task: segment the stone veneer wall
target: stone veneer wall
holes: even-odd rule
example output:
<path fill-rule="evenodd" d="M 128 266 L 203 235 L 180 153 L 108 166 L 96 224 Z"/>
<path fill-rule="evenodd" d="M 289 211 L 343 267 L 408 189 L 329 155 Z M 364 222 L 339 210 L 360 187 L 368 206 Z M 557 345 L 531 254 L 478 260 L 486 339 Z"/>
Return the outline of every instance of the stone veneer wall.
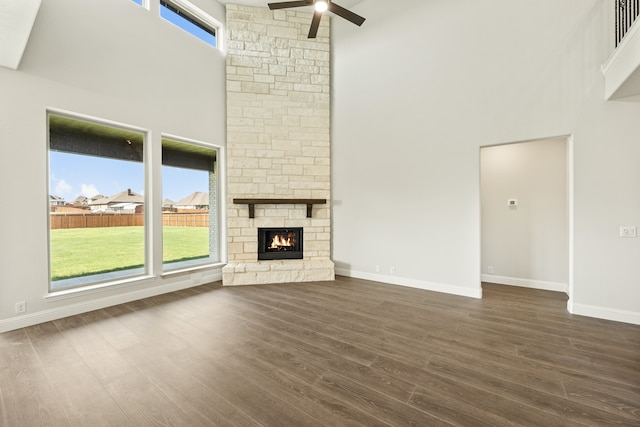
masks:
<path fill-rule="evenodd" d="M 312 14 L 290 10 L 279 10 L 227 4 L 227 153 L 228 263 L 223 270 L 223 285 L 233 285 L 334 280 L 334 266 L 330 258 L 330 63 L 329 18 L 324 16 L 316 39 L 307 39 Z M 304 227 L 304 260 L 257 261 L 257 227 Z M 302 198 L 327 199 L 327 205 L 314 205 L 312 219 L 306 218 L 306 205 L 255 205 L 255 219 L 250 219 L 247 205 L 233 205 L 233 198 Z"/>

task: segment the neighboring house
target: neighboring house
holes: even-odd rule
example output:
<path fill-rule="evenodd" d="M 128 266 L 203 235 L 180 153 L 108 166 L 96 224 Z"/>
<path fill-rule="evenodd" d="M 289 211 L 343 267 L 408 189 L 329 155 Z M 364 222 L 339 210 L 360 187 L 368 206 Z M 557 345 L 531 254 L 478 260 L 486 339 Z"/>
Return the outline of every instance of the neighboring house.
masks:
<path fill-rule="evenodd" d="M 61 197 L 60 196 L 50 195 L 50 206 L 63 206 L 66 204 L 65 200 Z"/>
<path fill-rule="evenodd" d="M 91 211 L 94 212 L 105 212 L 108 206 L 108 199 L 107 197 L 103 197 L 95 200 L 93 200 L 89 203 Z"/>
<path fill-rule="evenodd" d="M 64 206 L 57 206 L 54 211 L 54 209 L 52 209 L 52 214 L 62 214 L 66 215 L 71 214 L 86 214 L 90 212 L 87 208 L 82 207 L 82 208 L 77 205 L 72 204 L 68 204 Z"/>
<path fill-rule="evenodd" d="M 81 196 L 76 197 L 72 203 L 76 205 L 85 205 L 89 204 L 90 200 L 88 197 L 80 195 Z"/>
<path fill-rule="evenodd" d="M 180 200 L 174 204 L 174 207 L 179 209 L 194 210 L 209 210 L 209 194 L 204 192 L 195 192 Z"/>
<path fill-rule="evenodd" d="M 91 212 L 109 212 L 132 213 L 138 212 L 141 209 L 138 207 L 144 205 L 144 196 L 141 195 L 134 192 L 130 189 L 124 191 L 109 197 L 104 197 L 96 199 L 90 202 Z"/>
<path fill-rule="evenodd" d="M 108 206 L 108 211 L 113 211 L 113 212 L 130 214 L 137 213 L 141 213 L 141 208 L 143 205 L 139 203 L 116 203 Z"/>
<path fill-rule="evenodd" d="M 162 206 L 163 210 L 169 210 L 173 208 L 176 203 L 172 200 L 167 198 L 163 200 L 163 202 Z"/>

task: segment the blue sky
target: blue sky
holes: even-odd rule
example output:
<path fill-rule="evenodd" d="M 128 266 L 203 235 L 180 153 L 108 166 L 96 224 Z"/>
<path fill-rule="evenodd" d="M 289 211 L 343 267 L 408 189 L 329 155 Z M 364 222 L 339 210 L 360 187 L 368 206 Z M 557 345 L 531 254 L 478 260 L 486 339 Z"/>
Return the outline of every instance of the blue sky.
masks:
<path fill-rule="evenodd" d="M 196 25 L 192 23 L 163 6 L 161 6 L 160 13 L 161 16 L 181 28 L 213 46 L 216 46 L 216 38 Z"/>
<path fill-rule="evenodd" d="M 100 194 L 108 196 L 130 189 L 139 194 L 144 194 L 144 170 L 143 163 L 51 151 L 50 156 L 50 194 L 62 197 L 68 202 L 72 202 L 79 195 L 90 197 Z M 208 177 L 209 172 L 162 166 L 162 183 L 163 199 L 168 198 L 175 202 L 187 196 L 196 191 L 209 192 Z"/>

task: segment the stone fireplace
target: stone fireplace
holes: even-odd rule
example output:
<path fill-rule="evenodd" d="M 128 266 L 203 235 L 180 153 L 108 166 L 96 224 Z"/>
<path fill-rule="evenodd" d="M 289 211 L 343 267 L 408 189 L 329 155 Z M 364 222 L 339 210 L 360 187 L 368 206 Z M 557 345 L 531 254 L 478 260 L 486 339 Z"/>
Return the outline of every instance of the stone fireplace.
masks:
<path fill-rule="evenodd" d="M 223 269 L 223 285 L 233 285 L 334 280 L 334 266 L 330 258 L 331 243 L 330 170 L 330 64 L 329 19 L 323 18 L 317 39 L 306 39 L 311 14 L 288 10 L 271 11 L 266 8 L 227 4 L 227 178 L 228 264 Z M 286 231 L 280 235 L 286 241 L 292 229 L 298 231 L 299 250 L 294 259 L 289 256 L 294 252 L 284 247 L 268 250 L 262 246 L 268 243 L 260 240 L 259 230 L 272 230 L 278 228 Z"/>

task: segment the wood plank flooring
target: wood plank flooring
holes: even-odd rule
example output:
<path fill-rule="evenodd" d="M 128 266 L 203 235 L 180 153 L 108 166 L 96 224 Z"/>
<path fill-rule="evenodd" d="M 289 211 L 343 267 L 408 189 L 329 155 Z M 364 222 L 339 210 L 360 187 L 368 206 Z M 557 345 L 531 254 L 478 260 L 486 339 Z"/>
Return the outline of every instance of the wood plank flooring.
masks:
<path fill-rule="evenodd" d="M 515 425 L 536 426 L 640 426 L 640 327 L 567 314 L 565 294 L 484 284 L 484 298 L 479 300 L 340 277 L 335 282 L 224 288 L 216 283 L 0 334 L 0 425 L 9 427 L 54 426 L 497 426 Z"/>

